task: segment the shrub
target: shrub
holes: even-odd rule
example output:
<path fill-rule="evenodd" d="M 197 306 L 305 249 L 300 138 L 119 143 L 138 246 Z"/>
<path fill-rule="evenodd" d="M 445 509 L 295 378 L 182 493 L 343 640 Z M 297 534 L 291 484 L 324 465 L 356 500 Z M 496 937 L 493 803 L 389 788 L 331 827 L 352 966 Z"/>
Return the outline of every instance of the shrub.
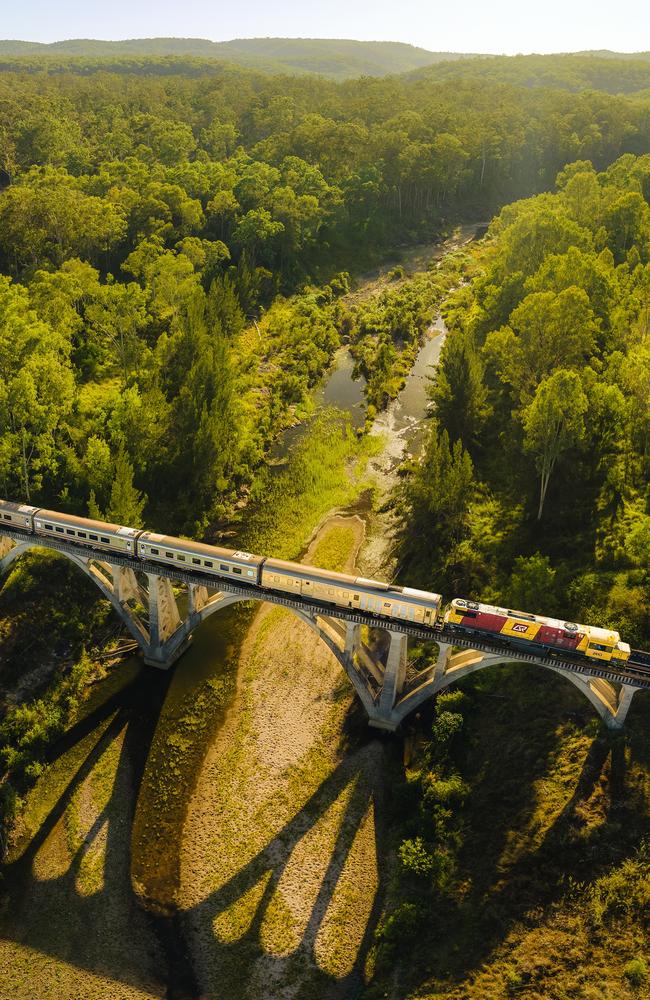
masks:
<path fill-rule="evenodd" d="M 642 959 L 637 957 L 629 962 L 626 966 L 624 971 L 624 975 L 628 980 L 632 986 L 637 987 L 641 986 L 647 979 L 648 972 L 646 964 Z"/>
<path fill-rule="evenodd" d="M 400 846 L 399 851 L 399 858 L 402 866 L 406 872 L 419 876 L 426 876 L 431 874 L 435 866 L 435 859 L 428 850 L 422 838 L 418 835 L 416 838 L 404 840 Z"/>

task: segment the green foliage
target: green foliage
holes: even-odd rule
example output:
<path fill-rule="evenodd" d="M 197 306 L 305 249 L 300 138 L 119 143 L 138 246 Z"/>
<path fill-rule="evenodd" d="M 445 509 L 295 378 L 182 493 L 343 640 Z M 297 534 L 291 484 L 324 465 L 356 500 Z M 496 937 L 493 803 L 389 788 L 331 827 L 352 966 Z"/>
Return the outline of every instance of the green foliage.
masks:
<path fill-rule="evenodd" d="M 628 962 L 624 970 L 624 975 L 633 987 L 640 987 L 645 983 L 648 977 L 648 969 L 646 964 L 642 959 L 637 957 Z"/>
<path fill-rule="evenodd" d="M 429 852 L 426 847 L 422 838 L 419 836 L 413 839 L 408 839 L 403 841 L 399 848 L 398 854 L 400 862 L 405 872 L 417 876 L 429 876 L 435 868 L 435 859 Z"/>
<path fill-rule="evenodd" d="M 133 468 L 124 451 L 120 450 L 116 458 L 113 483 L 111 488 L 110 501 L 106 513 L 107 518 L 117 524 L 124 524 L 136 528 L 142 527 L 142 513 L 147 499 L 141 495 L 133 485 Z"/>
<path fill-rule="evenodd" d="M 548 557 L 538 552 L 529 557 L 518 556 L 515 560 L 507 593 L 509 606 L 522 609 L 533 608 L 544 608 L 547 614 L 555 614 L 558 609 L 556 593 L 557 585 L 556 581 L 557 570 L 553 568 Z"/>

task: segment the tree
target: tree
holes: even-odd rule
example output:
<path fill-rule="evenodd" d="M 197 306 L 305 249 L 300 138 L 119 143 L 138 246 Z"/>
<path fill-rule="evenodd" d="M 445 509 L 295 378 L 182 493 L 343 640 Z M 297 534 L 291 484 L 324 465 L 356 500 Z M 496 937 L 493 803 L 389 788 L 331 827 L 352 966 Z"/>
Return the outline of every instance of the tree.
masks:
<path fill-rule="evenodd" d="M 106 513 L 107 518 L 113 522 L 135 528 L 143 527 L 142 514 L 148 499 L 134 487 L 133 480 L 134 469 L 125 451 L 121 447 L 116 457 L 114 475 L 109 504 Z"/>
<path fill-rule="evenodd" d="M 468 531 L 467 516 L 473 492 L 474 478 L 472 461 L 459 439 L 451 447 L 448 432 L 432 425 L 422 461 L 414 467 L 410 478 L 405 482 L 399 498 L 398 507 L 405 543 L 404 550 L 407 559 L 441 587 L 440 577 L 453 562 L 456 548 Z"/>
<path fill-rule="evenodd" d="M 521 392 L 531 392 L 541 379 L 561 367 L 583 366 L 595 349 L 598 329 L 586 292 L 572 285 L 557 294 L 553 292 L 536 292 L 527 296 L 511 315 L 509 323 L 518 336 L 519 359 L 513 358 L 513 363 L 520 369 L 513 372 L 513 382 Z"/>
<path fill-rule="evenodd" d="M 483 369 L 477 352 L 469 336 L 459 329 L 448 336 L 443 347 L 440 365 L 431 389 L 431 395 L 439 422 L 448 432 L 451 440 L 462 439 L 468 444 L 476 444 L 480 439 L 483 426 L 488 415 L 487 390 L 483 383 Z"/>
<path fill-rule="evenodd" d="M 540 477 L 540 495 L 537 520 L 541 520 L 550 478 L 560 456 L 581 441 L 585 432 L 584 418 L 588 405 L 579 375 L 575 372 L 560 369 L 540 383 L 531 404 L 523 411 L 524 449 L 533 455 Z"/>
<path fill-rule="evenodd" d="M 508 606 L 529 610 L 544 608 L 546 614 L 553 613 L 556 609 L 556 578 L 557 572 L 551 565 L 549 558 L 538 552 L 529 557 L 516 557 L 508 590 Z"/>

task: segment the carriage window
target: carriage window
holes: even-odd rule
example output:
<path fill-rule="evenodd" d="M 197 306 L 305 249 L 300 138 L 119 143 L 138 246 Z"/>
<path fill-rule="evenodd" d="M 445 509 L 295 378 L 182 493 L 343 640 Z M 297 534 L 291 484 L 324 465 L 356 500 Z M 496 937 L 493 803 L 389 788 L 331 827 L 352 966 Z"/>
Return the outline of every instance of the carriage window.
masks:
<path fill-rule="evenodd" d="M 101 542 L 106 544 L 110 544 L 110 541 L 108 537 L 101 536 Z"/>
<path fill-rule="evenodd" d="M 186 561 L 186 557 L 184 555 L 178 554 L 177 555 L 177 560 L 180 561 L 184 562 Z"/>
<path fill-rule="evenodd" d="M 52 531 L 53 529 L 53 525 L 49 524 L 45 524 L 44 526 L 46 530 L 48 530 Z"/>
<path fill-rule="evenodd" d="M 328 594 L 333 595 L 335 592 L 334 588 L 328 588 L 327 590 Z"/>
<path fill-rule="evenodd" d="M 159 549 L 151 547 L 153 548 L 150 549 L 150 553 L 154 555 L 159 555 Z"/>
<path fill-rule="evenodd" d="M 171 552 L 165 552 L 166 559 L 167 558 L 173 559 L 173 553 Z"/>
<path fill-rule="evenodd" d="M 56 526 L 55 528 L 56 532 L 60 533 L 64 533 L 64 529 L 62 527 Z"/>
<path fill-rule="evenodd" d="M 359 594 L 354 594 L 353 596 L 354 600 L 359 601 L 360 599 L 360 598 Z"/>
<path fill-rule="evenodd" d="M 71 536 L 75 536 L 75 530 L 73 529 L 66 529 L 66 534 Z"/>
<path fill-rule="evenodd" d="M 219 567 L 221 571 L 227 572 L 229 571 L 229 567 L 228 565 L 220 564 L 220 567 Z"/>
<path fill-rule="evenodd" d="M 84 538 L 86 538 L 86 532 L 84 531 L 79 530 L 77 533 L 79 537 Z"/>
<path fill-rule="evenodd" d="M 589 649 L 593 649 L 606 652 L 610 651 L 612 647 L 601 644 L 594 642 L 589 642 Z"/>
<path fill-rule="evenodd" d="M 384 602 L 384 607 L 391 607 L 391 602 Z"/>
<path fill-rule="evenodd" d="M 234 574 L 242 575 L 242 571 L 241 567 L 233 566 L 232 569 Z"/>
<path fill-rule="evenodd" d="M 201 565 L 201 560 L 198 558 L 194 558 L 193 556 L 192 561 L 192 563 L 196 565 Z"/>
<path fill-rule="evenodd" d="M 4 514 L 3 516 L 5 520 L 11 521 L 11 515 L 7 514 Z"/>
<path fill-rule="evenodd" d="M 89 539 L 96 541 L 99 541 L 98 536 L 97 534 L 89 533 Z"/>
<path fill-rule="evenodd" d="M 204 560 L 204 565 L 207 567 L 212 568 L 213 566 L 213 562 L 209 560 Z"/>
<path fill-rule="evenodd" d="M 249 569 L 248 571 L 247 569 L 247 576 L 250 577 L 254 577 L 254 571 Z"/>

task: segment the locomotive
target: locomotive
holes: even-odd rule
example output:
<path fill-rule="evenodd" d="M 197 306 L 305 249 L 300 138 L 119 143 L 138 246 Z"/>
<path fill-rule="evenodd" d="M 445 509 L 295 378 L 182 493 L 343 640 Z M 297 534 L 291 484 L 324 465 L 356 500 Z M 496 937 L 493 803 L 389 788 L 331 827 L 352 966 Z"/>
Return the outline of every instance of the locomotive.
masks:
<path fill-rule="evenodd" d="M 183 539 L 21 504 L 0 500 L 0 523 L 25 533 L 60 539 L 81 547 L 114 552 L 137 562 L 155 563 L 199 573 L 204 576 L 252 585 L 266 590 L 309 599 L 322 604 L 367 612 L 379 618 L 421 624 L 439 632 L 467 637 L 498 637 L 500 642 L 512 647 L 544 655 L 580 657 L 596 662 L 623 666 L 630 656 L 630 648 L 614 630 L 579 624 L 484 604 L 455 597 L 443 613 L 441 595 L 373 580 Z"/>

